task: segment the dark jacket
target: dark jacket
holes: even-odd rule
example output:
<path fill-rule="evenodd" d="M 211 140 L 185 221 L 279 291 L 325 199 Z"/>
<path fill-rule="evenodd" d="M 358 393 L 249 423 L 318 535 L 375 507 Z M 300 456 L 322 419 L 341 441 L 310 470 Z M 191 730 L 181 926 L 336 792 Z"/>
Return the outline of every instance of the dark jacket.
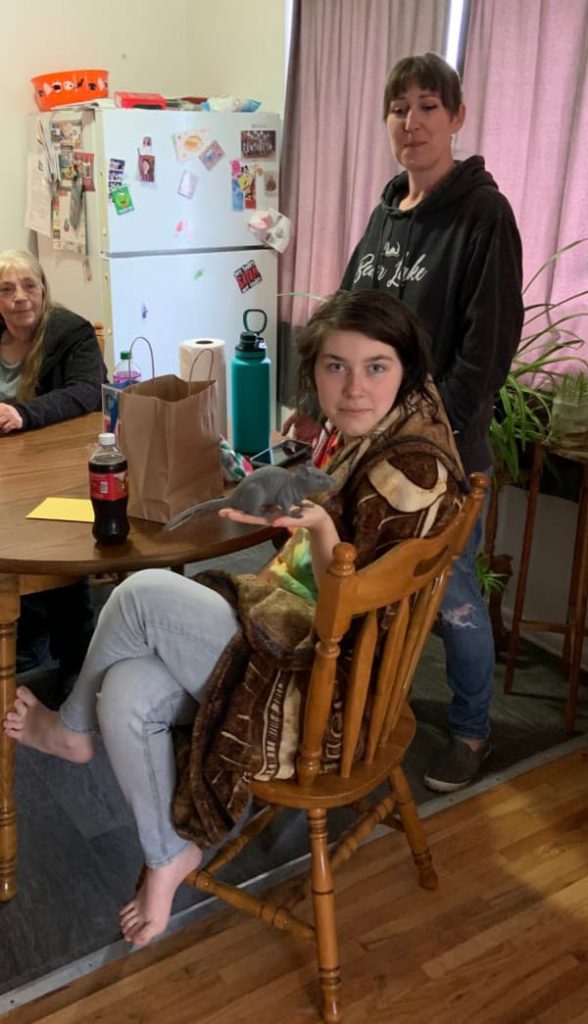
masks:
<path fill-rule="evenodd" d="M 397 206 L 408 191 L 408 176 L 405 171 L 389 182 L 346 269 L 341 285 L 342 289 L 386 288 L 418 315 L 432 338 L 435 379 L 445 404 L 466 472 L 486 469 L 492 462 L 488 433 L 495 393 L 504 382 L 520 340 L 523 319 L 521 242 L 512 210 L 485 167 L 483 157 L 474 156 L 458 164 L 445 180 L 417 206 L 404 212 Z"/>
<path fill-rule="evenodd" d="M 99 410 L 101 406 L 101 385 L 106 379 L 106 371 L 92 325 L 86 320 L 65 308 L 57 306 L 51 310 L 43 342 L 43 353 L 35 397 L 27 401 L 10 400 L 23 418 L 23 430 L 42 427 Z"/>

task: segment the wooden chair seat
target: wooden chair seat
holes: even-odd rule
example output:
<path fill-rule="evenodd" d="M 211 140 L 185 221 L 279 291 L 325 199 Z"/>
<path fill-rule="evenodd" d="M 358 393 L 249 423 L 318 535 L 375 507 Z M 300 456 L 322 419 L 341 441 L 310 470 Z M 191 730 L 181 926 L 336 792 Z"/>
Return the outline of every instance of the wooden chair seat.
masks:
<path fill-rule="evenodd" d="M 348 778 L 343 778 L 335 773 L 320 773 L 309 786 L 304 787 L 303 793 L 297 780 L 287 781 L 258 782 L 253 780 L 250 787 L 252 795 L 258 800 L 278 804 L 282 807 L 307 809 L 317 806 L 329 809 L 348 805 L 370 794 L 377 786 L 388 778 L 391 765 L 400 763 L 416 732 L 416 720 L 408 704 L 404 703 L 401 710 L 399 720 L 387 745 L 378 749 L 373 761 L 369 765 L 361 761 L 356 761 Z"/>
<path fill-rule="evenodd" d="M 345 863 L 379 823 L 404 832 L 423 888 L 435 889 L 437 880 L 424 832 L 401 763 L 415 732 L 415 719 L 406 702 L 418 659 L 436 616 L 452 564 L 462 551 L 480 511 L 488 480 L 474 473 L 469 494 L 456 518 L 437 537 L 403 542 L 371 565 L 356 572 L 354 565 L 355 550 L 348 543 L 335 546 L 333 562 L 321 580 L 315 619 L 317 641 L 305 704 L 295 780 L 251 782 L 251 792 L 261 808 L 236 837 L 227 843 L 205 868 L 191 873 L 185 881 L 234 907 L 315 943 L 322 994 L 322 1018 L 329 1024 L 342 1020 L 333 879 L 333 871 Z M 273 820 L 282 808 L 298 808 L 306 812 L 310 847 L 310 872 L 279 903 L 220 881 L 214 876 Z M 341 760 L 337 772 L 320 774 L 322 748 L 335 688 L 337 665 L 342 648 L 352 654 L 343 692 Z M 328 847 L 327 810 L 344 806 L 354 808 L 357 819 L 332 848 Z M 294 913 L 293 908 L 310 894 L 312 902 L 313 923 Z"/>

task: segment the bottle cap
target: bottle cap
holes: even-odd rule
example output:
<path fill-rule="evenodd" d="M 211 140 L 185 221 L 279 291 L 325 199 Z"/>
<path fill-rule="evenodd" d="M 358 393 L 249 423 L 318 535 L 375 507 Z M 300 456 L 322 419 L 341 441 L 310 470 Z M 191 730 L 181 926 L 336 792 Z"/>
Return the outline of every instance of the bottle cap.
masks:
<path fill-rule="evenodd" d="M 99 444 L 106 447 L 110 446 L 114 446 L 116 443 L 116 439 L 115 434 L 109 432 L 99 433 L 98 438 Z"/>
<path fill-rule="evenodd" d="M 120 352 L 120 354 L 119 358 L 122 360 L 127 360 L 131 358 L 131 352 L 127 350 L 125 350 Z"/>
<path fill-rule="evenodd" d="M 261 353 L 265 352 L 267 347 L 265 341 L 261 335 L 248 331 L 240 333 L 240 339 L 238 344 L 236 347 L 237 351 L 249 353 Z"/>

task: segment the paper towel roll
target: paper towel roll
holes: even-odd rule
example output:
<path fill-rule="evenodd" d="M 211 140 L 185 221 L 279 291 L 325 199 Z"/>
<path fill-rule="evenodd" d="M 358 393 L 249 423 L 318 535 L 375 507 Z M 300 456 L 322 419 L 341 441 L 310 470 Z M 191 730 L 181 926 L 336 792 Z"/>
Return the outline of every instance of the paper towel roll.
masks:
<path fill-rule="evenodd" d="M 202 380 L 209 379 L 217 381 L 219 408 L 219 428 L 223 436 L 227 438 L 228 425 L 227 420 L 227 385 L 225 352 L 226 344 L 224 340 L 212 338 L 194 338 L 180 342 L 179 350 L 180 378 L 188 381 L 195 358 L 196 363 L 192 372 L 192 380 Z M 212 369 L 210 358 L 209 352 L 212 352 Z"/>

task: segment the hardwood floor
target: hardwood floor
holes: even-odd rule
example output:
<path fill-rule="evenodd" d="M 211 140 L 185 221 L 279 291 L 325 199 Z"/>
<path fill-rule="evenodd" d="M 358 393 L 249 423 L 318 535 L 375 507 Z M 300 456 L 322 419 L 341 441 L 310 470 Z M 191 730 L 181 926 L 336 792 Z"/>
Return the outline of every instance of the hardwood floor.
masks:
<path fill-rule="evenodd" d="M 437 893 L 420 890 L 402 837 L 394 833 L 363 848 L 336 878 L 345 1024 L 464 1024 L 475 1022 L 566 1024 L 588 1020 L 588 752 L 580 751 L 427 818 L 426 827 L 440 880 Z M 141 952 L 110 965 L 2 1018 L 6 1024 L 277 1024 L 310 1024 L 318 1020 L 319 990 L 312 947 L 278 933 L 262 923 L 230 912 L 193 926 Z"/>

